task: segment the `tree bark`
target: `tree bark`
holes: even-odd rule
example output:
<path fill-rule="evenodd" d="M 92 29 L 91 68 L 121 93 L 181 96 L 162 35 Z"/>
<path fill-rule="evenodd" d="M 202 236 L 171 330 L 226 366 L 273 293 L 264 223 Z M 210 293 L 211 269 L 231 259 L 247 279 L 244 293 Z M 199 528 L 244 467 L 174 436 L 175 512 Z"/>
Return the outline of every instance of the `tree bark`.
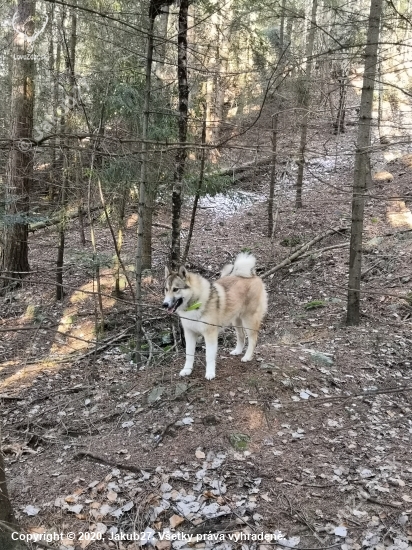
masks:
<path fill-rule="evenodd" d="M 171 257 L 171 265 L 173 269 L 177 268 L 180 262 L 180 255 L 181 241 L 180 237 L 181 229 L 181 212 L 183 189 L 183 180 L 187 151 L 185 145 L 187 139 L 188 111 L 189 91 L 187 77 L 187 42 L 188 12 L 189 0 L 181 0 L 180 5 L 178 23 L 178 78 L 179 100 L 179 116 L 178 123 L 180 148 L 178 149 L 175 162 L 174 185 L 172 196 L 172 234 Z"/>
<path fill-rule="evenodd" d="M 141 165 L 138 210 L 138 228 L 136 252 L 136 267 L 135 271 L 136 283 L 136 330 L 135 334 L 136 342 L 136 364 L 141 366 L 142 360 L 141 352 L 142 338 L 143 310 L 142 307 L 142 274 L 144 262 L 145 222 L 146 194 L 148 174 L 147 141 L 150 112 L 151 88 L 151 77 L 153 61 L 154 39 L 154 25 L 156 14 L 153 4 L 153 0 L 151 0 L 149 11 L 149 23 L 146 56 L 145 79 L 144 104 L 143 109 L 142 126 Z"/>
<path fill-rule="evenodd" d="M 352 216 L 350 250 L 347 313 L 346 325 L 358 325 L 360 320 L 360 293 L 362 250 L 362 243 L 365 197 L 367 186 L 368 165 L 374 88 L 378 56 L 380 21 L 382 10 L 382 0 L 371 0 L 367 39 L 365 51 L 365 60 L 363 86 L 362 90 L 356 151 L 352 203 Z"/>
<path fill-rule="evenodd" d="M 20 541 L 14 541 L 11 536 L 12 532 L 18 532 L 20 531 L 15 522 L 11 503 L 8 492 L 6 480 L 4 460 L 0 445 L 0 546 L 1 550 L 21 550 L 28 547 Z M 1 444 L 1 429 L 0 431 L 0 442 Z"/>
<path fill-rule="evenodd" d="M 280 94 L 280 83 L 276 89 L 276 94 L 274 104 L 274 113 L 272 116 L 272 160 L 269 191 L 268 210 L 268 235 L 271 239 L 273 235 L 275 227 L 274 218 L 274 200 L 276 180 L 277 149 L 278 141 L 278 124 L 280 111 L 282 107 L 282 100 Z M 279 56 L 278 65 L 276 71 L 278 77 L 282 74 L 285 63 L 285 58 L 286 50 L 284 44 L 284 32 L 285 22 L 286 0 L 282 0 L 281 11 L 281 19 L 279 45 Z"/>
<path fill-rule="evenodd" d="M 306 58 L 306 79 L 304 87 L 302 106 L 304 112 L 302 121 L 300 143 L 298 155 L 298 172 L 296 186 L 296 208 L 302 208 L 302 195 L 303 179 L 305 160 L 305 155 L 308 125 L 310 113 L 311 85 L 311 78 L 313 62 L 312 58 L 316 29 L 316 19 L 318 3 L 318 0 L 313 0 L 312 6 L 311 21 L 306 50 L 305 54 Z"/>
<path fill-rule="evenodd" d="M 70 149 L 72 138 L 66 138 L 67 146 L 66 155 L 64 159 L 64 171 L 61 195 L 61 202 L 63 214 L 59 228 L 59 235 L 56 266 L 56 300 L 61 301 L 64 297 L 63 278 L 64 256 L 65 248 L 66 212 L 68 198 L 69 186 L 77 169 L 76 162 L 76 153 L 72 153 Z M 66 47 L 66 71 L 69 85 L 71 105 L 69 113 L 62 120 L 62 129 L 64 133 L 71 130 L 74 124 L 73 118 L 76 101 L 76 80 L 75 76 L 76 56 L 77 32 L 77 17 L 76 10 L 73 10 L 71 17 L 71 25 L 70 44 L 65 43 Z M 64 32 L 64 17 L 63 19 L 63 34 Z M 75 5 L 78 0 L 74 0 Z"/>
<path fill-rule="evenodd" d="M 200 197 L 201 190 L 203 185 L 206 154 L 206 149 L 207 148 L 203 147 L 201 153 L 200 171 L 197 189 L 196 190 L 193 206 L 190 225 L 186 243 L 185 249 L 182 260 L 182 264 L 185 264 L 188 255 L 196 217 L 197 207 Z M 203 106 L 204 113 L 202 127 L 202 131 L 201 142 L 204 147 L 206 143 L 207 117 L 207 107 L 205 103 Z"/>
<path fill-rule="evenodd" d="M 30 143 L 33 131 L 34 81 L 34 62 L 30 53 L 30 42 L 26 39 L 34 33 L 33 22 L 35 11 L 35 2 L 31 0 L 19 0 L 17 6 L 15 25 L 21 32 L 15 31 L 13 39 L 12 102 L 11 108 L 12 114 L 12 128 L 11 132 L 12 144 L 9 154 L 6 189 L 3 240 L 3 246 L 0 271 L 14 278 L 22 278 L 29 271 L 28 250 L 28 222 L 30 190 L 33 173 L 33 156 Z M 9 284 L 4 281 L 3 285 Z"/>

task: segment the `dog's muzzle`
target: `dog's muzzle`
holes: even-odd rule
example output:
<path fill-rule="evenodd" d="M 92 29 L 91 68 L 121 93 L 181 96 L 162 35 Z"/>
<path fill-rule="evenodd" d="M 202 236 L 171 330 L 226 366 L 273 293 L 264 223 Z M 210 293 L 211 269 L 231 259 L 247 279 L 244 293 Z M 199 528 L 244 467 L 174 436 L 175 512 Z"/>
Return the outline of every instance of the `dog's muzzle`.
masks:
<path fill-rule="evenodd" d="M 167 301 L 163 302 L 162 306 L 163 308 L 167 308 L 167 312 L 170 313 L 174 313 L 183 302 L 183 300 L 182 298 L 178 298 L 178 299 L 172 302 L 171 304 L 168 302 Z"/>

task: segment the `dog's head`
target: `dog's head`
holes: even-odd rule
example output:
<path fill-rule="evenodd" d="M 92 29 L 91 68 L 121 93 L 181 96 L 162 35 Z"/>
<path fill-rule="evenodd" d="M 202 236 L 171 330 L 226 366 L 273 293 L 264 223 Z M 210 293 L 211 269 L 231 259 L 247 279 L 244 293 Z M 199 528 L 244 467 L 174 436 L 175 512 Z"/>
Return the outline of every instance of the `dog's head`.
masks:
<path fill-rule="evenodd" d="M 167 309 L 168 313 L 174 313 L 180 308 L 184 309 L 190 300 L 192 293 L 188 281 L 188 273 L 185 267 L 181 266 L 178 272 L 172 272 L 165 266 L 165 297 L 162 306 Z"/>

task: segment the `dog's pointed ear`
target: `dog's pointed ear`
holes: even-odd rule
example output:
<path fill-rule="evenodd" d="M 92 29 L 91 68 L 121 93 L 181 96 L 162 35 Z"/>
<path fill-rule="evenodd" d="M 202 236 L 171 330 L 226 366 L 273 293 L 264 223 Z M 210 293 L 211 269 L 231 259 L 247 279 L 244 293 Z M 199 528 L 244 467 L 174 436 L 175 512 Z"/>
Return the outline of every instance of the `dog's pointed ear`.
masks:
<path fill-rule="evenodd" d="M 168 267 L 166 265 L 165 268 L 165 279 L 167 279 L 170 274 L 170 271 Z"/>
<path fill-rule="evenodd" d="M 184 266 L 180 266 L 179 271 L 180 272 L 178 272 L 181 279 L 185 280 L 187 276 L 187 271 L 185 267 Z"/>

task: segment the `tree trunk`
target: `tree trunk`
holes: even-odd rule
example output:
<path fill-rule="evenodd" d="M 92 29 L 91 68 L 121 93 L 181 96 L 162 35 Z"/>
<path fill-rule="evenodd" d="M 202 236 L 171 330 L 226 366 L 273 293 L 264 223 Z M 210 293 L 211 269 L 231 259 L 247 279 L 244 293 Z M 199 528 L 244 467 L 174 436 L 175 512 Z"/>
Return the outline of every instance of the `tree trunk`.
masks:
<path fill-rule="evenodd" d="M 339 103 L 335 121 L 334 122 L 334 134 L 338 135 L 345 132 L 345 117 L 346 105 L 347 89 L 349 68 L 343 65 L 337 69 L 337 80 L 339 87 Z"/>
<path fill-rule="evenodd" d="M 142 274 L 144 262 L 145 221 L 146 197 L 146 193 L 148 174 L 147 142 L 150 112 L 151 88 L 151 76 L 153 61 L 154 39 L 154 24 L 156 13 L 153 4 L 153 0 L 151 0 L 149 11 L 149 23 L 146 56 L 145 79 L 145 84 L 141 140 L 142 138 L 141 153 L 141 166 L 139 192 L 138 213 L 138 229 L 136 251 L 136 267 L 135 271 L 136 283 L 136 331 L 135 335 L 136 341 L 136 364 L 141 366 L 142 360 L 141 352 L 143 315 L 142 304 Z"/>
<path fill-rule="evenodd" d="M 282 105 L 282 101 L 280 91 L 281 84 L 279 84 L 276 89 L 275 93 L 276 93 L 274 104 L 274 113 L 272 116 L 272 156 L 268 207 L 268 236 L 271 238 L 274 232 L 275 227 L 274 222 L 274 201 L 276 178 L 277 150 L 278 140 L 278 130 L 279 116 Z M 286 60 L 285 61 L 286 49 L 284 43 L 285 13 L 286 11 L 286 0 L 282 0 L 281 11 L 280 40 L 279 38 L 279 54 L 278 65 L 276 71 L 276 76 L 281 77 Z"/>
<path fill-rule="evenodd" d="M 270 181 L 269 193 L 268 208 L 268 237 L 272 236 L 274 225 L 274 217 L 273 213 L 274 209 L 274 197 L 276 178 L 277 150 L 278 119 L 280 113 L 276 112 L 272 115 L 272 159 Z M 277 103 L 276 101 L 275 108 L 278 107 Z"/>
<path fill-rule="evenodd" d="M 66 219 L 65 215 L 68 199 L 69 186 L 77 170 L 75 153 L 70 152 L 71 138 L 66 138 L 67 145 L 66 154 L 64 161 L 64 170 L 61 194 L 62 218 L 59 230 L 59 237 L 57 258 L 56 265 L 56 300 L 60 301 L 64 299 L 63 276 L 65 241 Z M 76 81 L 75 77 L 76 55 L 77 33 L 77 17 L 76 10 L 73 10 L 71 17 L 71 28 L 70 43 L 65 42 L 66 50 L 66 71 L 69 83 L 70 99 L 70 110 L 66 117 L 62 119 L 62 130 L 64 133 L 69 132 L 73 129 L 74 124 L 73 120 L 76 92 Z M 65 40 L 64 27 L 64 18 L 63 21 L 63 35 Z"/>
<path fill-rule="evenodd" d="M 207 78 L 206 85 L 206 101 L 208 109 L 207 118 L 208 123 L 206 139 L 208 143 L 215 144 L 220 140 L 222 126 L 222 122 L 224 118 L 224 107 L 229 57 L 229 52 L 231 36 L 232 0 L 223 3 L 215 1 L 213 7 L 214 11 L 210 18 L 208 52 L 208 67 L 210 72 Z M 217 149 L 212 154 L 216 155 Z"/>
<path fill-rule="evenodd" d="M 188 255 L 195 222 L 196 215 L 198 202 L 200 198 L 200 195 L 203 184 L 204 177 L 204 173 L 206 154 L 206 147 L 205 149 L 206 141 L 207 119 L 207 107 L 205 103 L 203 106 L 204 114 L 203 118 L 202 131 L 201 142 L 203 146 L 201 152 L 200 174 L 199 175 L 198 185 L 196 191 L 193 205 L 190 225 L 186 244 L 185 249 L 182 260 L 182 264 L 185 264 Z"/>
<path fill-rule="evenodd" d="M 187 136 L 189 91 L 187 77 L 187 34 L 188 10 L 189 0 L 181 0 L 180 5 L 178 22 L 178 78 L 179 100 L 179 117 L 178 122 L 180 147 L 177 152 L 175 162 L 174 185 L 172 196 L 172 230 L 171 263 L 173 269 L 177 268 L 180 262 L 180 251 L 181 213 L 184 171 L 187 152 L 185 146 Z"/>
<path fill-rule="evenodd" d="M 34 34 L 33 21 L 35 13 L 35 2 L 31 0 L 19 0 L 17 6 L 15 25 L 21 32 L 15 31 L 13 39 L 12 102 L 11 108 L 12 116 L 12 127 L 11 134 L 12 144 L 9 154 L 6 189 L 3 237 L 3 246 L 0 271 L 17 279 L 23 278 L 29 270 L 28 251 L 28 225 L 27 218 L 29 211 L 29 201 L 33 170 L 33 157 L 30 140 L 32 139 L 33 123 L 34 88 L 34 62 L 29 52 L 30 44 L 26 37 Z M 8 282 L 4 280 L 1 286 L 8 286 Z"/>
<path fill-rule="evenodd" d="M 367 180 L 373 101 L 373 97 L 377 62 L 380 22 L 382 7 L 382 0 L 371 0 L 367 40 L 365 51 L 365 66 L 359 118 L 359 122 L 355 161 L 352 207 L 352 216 L 350 250 L 347 314 L 346 325 L 358 325 L 360 320 L 360 286 L 361 276 L 362 242 L 365 196 L 367 185 Z"/>
<path fill-rule="evenodd" d="M 20 532 L 20 529 L 16 525 L 6 483 L 5 469 L 4 460 L 0 445 L 0 546 L 1 550 L 21 550 L 28 547 L 20 541 L 14 541 L 11 536 L 13 532 Z M 1 444 L 1 429 L 0 431 L 0 442 Z"/>
<path fill-rule="evenodd" d="M 311 18 L 311 24 L 309 32 L 306 50 L 305 54 L 306 58 L 306 78 L 304 86 L 303 98 L 302 102 L 303 114 L 301 129 L 300 145 L 298 155 L 298 173 L 296 185 L 296 208 L 300 208 L 303 206 L 302 201 L 302 195 L 303 179 L 305 160 L 305 152 L 306 148 L 307 134 L 310 111 L 311 78 L 313 62 L 312 58 L 313 52 L 316 29 L 316 20 L 318 0 L 313 0 Z"/>

